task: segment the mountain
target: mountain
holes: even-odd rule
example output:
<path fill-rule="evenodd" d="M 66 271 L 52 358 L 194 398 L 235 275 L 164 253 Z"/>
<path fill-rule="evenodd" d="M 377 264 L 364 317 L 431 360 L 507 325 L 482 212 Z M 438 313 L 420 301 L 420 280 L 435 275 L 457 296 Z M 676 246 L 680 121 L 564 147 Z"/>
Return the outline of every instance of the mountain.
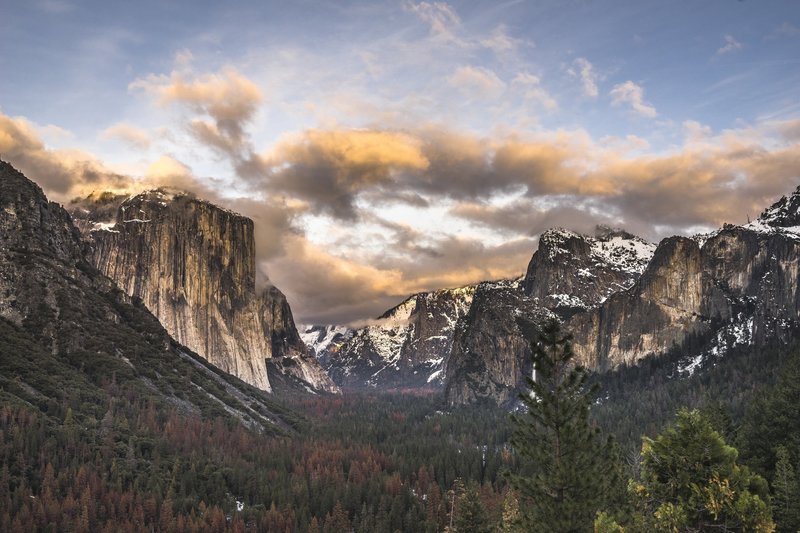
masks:
<path fill-rule="evenodd" d="M 385 388 L 414 388 L 437 389 L 442 387 L 447 357 L 450 353 L 457 323 L 468 312 L 476 288 L 469 286 L 460 288 L 419 293 L 410 297 L 366 325 L 355 329 L 338 326 L 306 326 L 303 338 L 315 351 L 323 366 L 336 383 L 346 388 L 376 387 Z"/>
<path fill-rule="evenodd" d="M 101 217 L 109 214 L 109 206 L 117 197 L 102 195 L 85 199 L 73 206 L 73 212 L 85 231 L 92 248 L 91 260 L 96 267 L 115 282 L 125 293 L 141 301 L 159 320 L 173 337 L 216 366 L 263 390 L 272 391 L 269 374 L 288 374 L 312 390 L 339 392 L 337 388 L 308 352 L 298 333 L 286 298 L 276 287 L 269 285 L 257 292 L 256 281 L 254 229 L 252 220 L 181 191 L 162 188 L 141 193 L 119 202 L 112 221 Z"/>
<path fill-rule="evenodd" d="M 339 326 L 306 326 L 302 335 L 336 383 L 349 389 L 362 387 L 444 389 L 454 403 L 477 401 L 482 398 L 512 398 L 517 388 L 519 376 L 528 371 L 527 345 L 518 332 L 515 317 L 520 314 L 538 319 L 555 315 L 566 317 L 597 305 L 614 292 L 633 285 L 656 247 L 633 235 L 599 226 L 593 236 L 582 235 L 563 229 L 550 230 L 541 235 L 539 251 L 534 255 L 524 278 L 480 283 L 472 286 L 421 293 L 412 296 L 366 325 L 355 329 Z"/>
<path fill-rule="evenodd" d="M 663 239 L 657 248 L 629 234 L 602 229 L 594 239 L 563 230 L 550 230 L 542 235 L 520 291 L 478 291 L 454 341 L 448 365 L 445 389 L 447 401 L 452 405 L 486 401 L 496 403 L 508 403 L 523 386 L 528 353 L 514 323 L 520 316 L 537 323 L 549 316 L 558 316 L 573 336 L 573 347 L 580 361 L 590 369 L 601 372 L 669 353 L 679 353 L 678 375 L 690 374 L 702 365 L 713 365 L 732 350 L 750 346 L 758 349 L 791 344 L 800 336 L 800 294 L 798 290 L 798 267 L 800 259 L 800 187 L 792 195 L 784 197 L 763 212 L 759 219 L 743 226 L 727 225 L 715 232 L 690 238 L 678 236 Z"/>
<path fill-rule="evenodd" d="M 479 284 L 469 312 L 459 325 L 446 371 L 445 395 L 449 405 L 481 402 L 504 403 L 513 400 L 523 385 L 523 377 L 531 373 L 530 354 L 527 342 L 518 331 L 517 318 L 523 318 L 538 324 L 551 317 L 566 318 L 596 307 L 612 294 L 635 283 L 651 257 L 655 246 L 628 233 L 599 226 L 591 237 L 560 228 L 548 230 L 540 236 L 539 245 L 530 262 L 525 277 L 521 282 L 489 283 Z"/>
<path fill-rule="evenodd" d="M 634 286 L 611 297 L 598 308 L 570 319 L 565 325 L 575 336 L 574 348 L 580 359 L 589 367 L 602 370 L 637 361 L 651 354 L 661 354 L 675 346 L 683 346 L 686 353 L 686 370 L 691 371 L 706 359 L 719 357 L 734 346 L 748 345 L 761 347 L 771 343 L 788 343 L 798 335 L 800 312 L 800 293 L 798 289 L 798 265 L 800 258 L 800 187 L 791 195 L 780 199 L 755 221 L 743 226 L 727 225 L 713 233 L 692 238 L 671 237 L 661 242 L 645 272 Z"/>
<path fill-rule="evenodd" d="M 95 269 L 86 259 L 90 251 L 68 214 L 60 205 L 48 201 L 41 189 L 6 162 L 0 161 L 0 403 L 38 409 L 49 423 L 60 424 L 67 414 L 83 426 L 96 428 L 100 419 L 116 404 L 150 402 L 190 415 L 233 417 L 259 432 L 283 432 L 291 428 L 283 411 L 266 394 L 212 366 L 172 339 L 151 313 L 118 289 L 114 282 Z"/>
<path fill-rule="evenodd" d="M 543 306 L 557 311 L 562 315 L 568 315 L 595 307 L 614 293 L 630 287 L 639 277 L 651 258 L 656 247 L 640 238 L 624 231 L 598 226 L 593 237 L 558 228 L 545 231 L 540 237 L 538 250 L 530 261 L 523 284 L 524 293 Z"/>

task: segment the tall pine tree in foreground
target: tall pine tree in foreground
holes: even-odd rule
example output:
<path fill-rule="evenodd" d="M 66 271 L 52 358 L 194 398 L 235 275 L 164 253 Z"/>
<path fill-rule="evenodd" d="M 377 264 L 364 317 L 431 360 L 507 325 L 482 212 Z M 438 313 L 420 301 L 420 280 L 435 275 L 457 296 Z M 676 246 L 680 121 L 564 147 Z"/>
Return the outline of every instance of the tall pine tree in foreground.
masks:
<path fill-rule="evenodd" d="M 567 532 L 591 531 L 596 513 L 610 503 L 609 499 L 620 493 L 620 476 L 612 458 L 612 446 L 589 421 L 592 392 L 587 386 L 587 370 L 575 364 L 570 335 L 562 333 L 559 322 L 553 319 L 539 329 L 531 324 L 520 322 L 520 329 L 530 342 L 535 378 L 526 380 L 531 393 L 519 396 L 527 410 L 526 414 L 514 417 L 516 428 L 511 442 L 519 455 L 530 464 L 532 475 L 512 475 L 510 481 L 521 495 L 520 508 L 521 525 L 526 531 Z"/>

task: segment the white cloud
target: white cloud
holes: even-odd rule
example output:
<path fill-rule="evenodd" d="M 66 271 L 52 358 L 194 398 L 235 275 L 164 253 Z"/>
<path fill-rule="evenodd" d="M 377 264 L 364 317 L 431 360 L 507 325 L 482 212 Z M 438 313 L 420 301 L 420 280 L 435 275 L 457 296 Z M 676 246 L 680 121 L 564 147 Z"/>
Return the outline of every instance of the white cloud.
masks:
<path fill-rule="evenodd" d="M 593 98 L 597 97 L 599 92 L 597 84 L 598 76 L 594 69 L 593 65 L 585 58 L 577 58 L 573 63 L 576 69 L 570 69 L 569 72 L 580 79 L 583 91 L 586 96 Z"/>
<path fill-rule="evenodd" d="M 725 44 L 717 50 L 717 55 L 721 55 L 736 51 L 743 47 L 742 43 L 736 40 L 733 36 L 727 34 L 724 36 Z"/>
<path fill-rule="evenodd" d="M 463 66 L 456 69 L 453 75 L 448 80 L 451 85 L 461 90 L 465 93 L 473 97 L 480 98 L 486 98 L 497 97 L 505 90 L 506 84 L 491 70 L 481 67 L 467 66 Z"/>
<path fill-rule="evenodd" d="M 455 31 L 461 24 L 460 18 L 453 8 L 448 4 L 444 2 L 428 2 L 424 1 L 419 3 L 407 2 L 404 7 L 409 11 L 416 15 L 419 19 L 430 25 L 430 30 L 433 35 L 449 41 L 457 41 Z"/>
<path fill-rule="evenodd" d="M 682 123 L 684 133 L 687 141 L 696 142 L 701 142 L 710 138 L 713 132 L 710 127 L 693 120 L 687 120 Z"/>
<path fill-rule="evenodd" d="M 629 80 L 623 83 L 615 85 L 609 93 L 612 99 L 612 105 L 617 106 L 625 104 L 629 104 L 634 111 L 642 116 L 649 118 L 653 118 L 657 116 L 656 108 L 644 101 L 644 92 L 643 88 L 632 81 Z"/>
<path fill-rule="evenodd" d="M 783 37 L 794 37 L 800 35 L 800 28 L 788 22 L 784 22 L 784 23 L 771 32 L 765 39 L 777 39 Z"/>
<path fill-rule="evenodd" d="M 507 32 L 507 28 L 503 25 L 497 26 L 490 36 L 479 40 L 480 45 L 484 47 L 492 50 L 496 53 L 508 52 L 509 51 L 514 50 L 524 41 L 511 37 Z"/>
<path fill-rule="evenodd" d="M 539 104 L 544 108 L 548 110 L 552 110 L 558 108 L 558 103 L 541 85 L 541 80 L 539 77 L 526 72 L 520 72 L 513 80 L 512 85 L 521 89 L 526 100 L 533 101 Z"/>

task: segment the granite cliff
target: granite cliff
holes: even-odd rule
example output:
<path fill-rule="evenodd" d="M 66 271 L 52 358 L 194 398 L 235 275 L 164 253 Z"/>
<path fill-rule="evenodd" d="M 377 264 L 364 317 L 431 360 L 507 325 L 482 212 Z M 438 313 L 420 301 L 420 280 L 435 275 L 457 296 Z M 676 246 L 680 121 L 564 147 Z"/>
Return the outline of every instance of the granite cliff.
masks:
<path fill-rule="evenodd" d="M 800 337 L 800 299 L 798 269 L 800 262 L 800 189 L 778 201 L 753 222 L 743 226 L 727 225 L 711 234 L 688 237 L 675 236 L 663 240 L 657 248 L 628 234 L 602 229 L 595 239 L 559 229 L 543 233 L 520 290 L 476 291 L 471 310 L 459 326 L 448 363 L 445 393 L 450 405 L 486 401 L 502 403 L 512 400 L 523 385 L 528 353 L 515 324 L 518 316 L 537 323 L 548 316 L 557 316 L 574 336 L 573 347 L 580 362 L 592 370 L 603 371 L 670 352 L 679 354 L 678 375 L 689 373 L 706 364 L 712 364 L 733 347 L 787 344 Z"/>
<path fill-rule="evenodd" d="M 656 246 L 628 233 L 598 226 L 593 237 L 562 229 L 550 229 L 540 236 L 539 247 L 532 257 L 524 279 L 517 282 L 485 283 L 479 284 L 469 312 L 458 326 L 446 373 L 445 394 L 449 404 L 461 404 L 481 402 L 505 403 L 514 399 L 531 371 L 530 354 L 527 342 L 518 331 L 517 319 L 522 318 L 537 323 L 552 317 L 564 319 L 596 307 L 610 295 L 633 285 L 649 261 Z"/>
<path fill-rule="evenodd" d="M 730 347 L 743 344 L 762 346 L 773 342 L 786 343 L 797 335 L 800 306 L 798 267 L 800 260 L 800 187 L 793 195 L 783 198 L 764 212 L 758 220 L 743 226 L 728 225 L 713 233 L 692 238 L 672 237 L 661 242 L 652 260 L 638 282 L 629 289 L 611 296 L 602 306 L 569 319 L 565 325 L 575 336 L 574 349 L 584 364 L 593 369 L 604 370 L 625 363 L 633 363 L 648 355 L 664 353 L 675 346 L 684 346 L 691 341 L 693 348 L 686 347 L 686 369 L 693 370 L 707 358 L 720 356 Z"/>
<path fill-rule="evenodd" d="M 316 390 L 334 392 L 338 390 L 308 351 L 299 336 L 286 297 L 276 288 L 269 285 L 257 292 L 253 221 L 184 192 L 158 188 L 126 199 L 119 205 L 113 220 L 101 220 L 91 201 L 75 204 L 73 211 L 87 233 L 91 244 L 93 264 L 129 295 L 139 300 L 153 313 L 176 340 L 190 348 L 216 366 L 263 390 L 271 390 L 268 370 L 290 373 Z M 107 211 L 107 205 L 95 202 Z"/>
<path fill-rule="evenodd" d="M 610 295 L 633 284 L 649 260 L 655 246 L 627 233 L 599 226 L 594 236 L 581 235 L 564 229 L 549 230 L 541 236 L 539 251 L 533 256 L 526 276 L 520 279 L 485 282 L 457 289 L 447 289 L 414 295 L 366 325 L 355 329 L 339 326 L 309 326 L 304 328 L 303 338 L 315 351 L 323 366 L 337 384 L 351 388 L 359 387 L 444 389 L 450 403 L 468 403 L 485 400 L 503 402 L 514 397 L 523 375 L 530 371 L 527 344 L 517 330 L 516 316 L 524 316 L 537 321 L 550 316 L 568 317 L 596 306 Z"/>
<path fill-rule="evenodd" d="M 42 411 L 47 417 L 63 416 L 67 408 L 74 409 L 76 419 L 90 426 L 98 421 L 117 397 L 147 398 L 188 415 L 231 416 L 257 431 L 273 432 L 291 429 L 266 394 L 210 365 L 171 338 L 155 317 L 138 302 L 128 296 L 86 260 L 90 250 L 68 213 L 60 205 L 48 201 L 41 189 L 6 162 L 0 161 L 0 392 L 4 402 L 23 404 Z"/>

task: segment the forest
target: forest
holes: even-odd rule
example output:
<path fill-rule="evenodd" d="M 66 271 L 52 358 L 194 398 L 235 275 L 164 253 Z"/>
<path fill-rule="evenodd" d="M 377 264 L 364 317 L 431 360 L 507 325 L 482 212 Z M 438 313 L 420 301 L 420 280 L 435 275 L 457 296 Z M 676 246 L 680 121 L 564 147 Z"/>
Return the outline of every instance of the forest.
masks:
<path fill-rule="evenodd" d="M 365 393 L 297 398 L 273 406 L 291 425 L 270 435 L 252 431 L 230 416 L 189 416 L 110 375 L 91 374 L 99 392 L 91 398 L 67 394 L 64 401 L 33 404 L 0 390 L 0 531 L 317 531 L 322 532 L 467 531 L 592 531 L 689 530 L 693 519 L 714 523 L 713 515 L 726 518 L 728 531 L 796 531 L 800 525 L 797 472 L 800 449 L 800 356 L 796 349 L 778 348 L 757 353 L 741 349 L 688 375 L 677 376 L 680 354 L 604 374 L 556 384 L 553 391 L 566 384 L 574 419 L 565 426 L 600 448 L 579 450 L 569 475 L 591 480 L 589 490 L 609 495 L 604 500 L 590 502 L 585 513 L 574 511 L 578 497 L 561 502 L 584 522 L 559 526 L 537 516 L 526 488 L 552 471 L 544 436 L 524 438 L 532 396 L 525 396 L 510 417 L 508 407 L 480 406 L 447 409 L 437 394 Z M 719 468 L 712 467 L 714 486 L 679 487 L 652 466 L 667 459 L 680 463 L 692 448 L 693 438 L 718 451 Z M 742 503 L 736 499 L 745 485 L 753 499 Z M 5 357 L 0 363 L 6 376 L 15 371 Z M 4 352 L 25 347 L 11 344 L 7 334 Z M 751 524 L 743 516 L 757 516 Z"/>

